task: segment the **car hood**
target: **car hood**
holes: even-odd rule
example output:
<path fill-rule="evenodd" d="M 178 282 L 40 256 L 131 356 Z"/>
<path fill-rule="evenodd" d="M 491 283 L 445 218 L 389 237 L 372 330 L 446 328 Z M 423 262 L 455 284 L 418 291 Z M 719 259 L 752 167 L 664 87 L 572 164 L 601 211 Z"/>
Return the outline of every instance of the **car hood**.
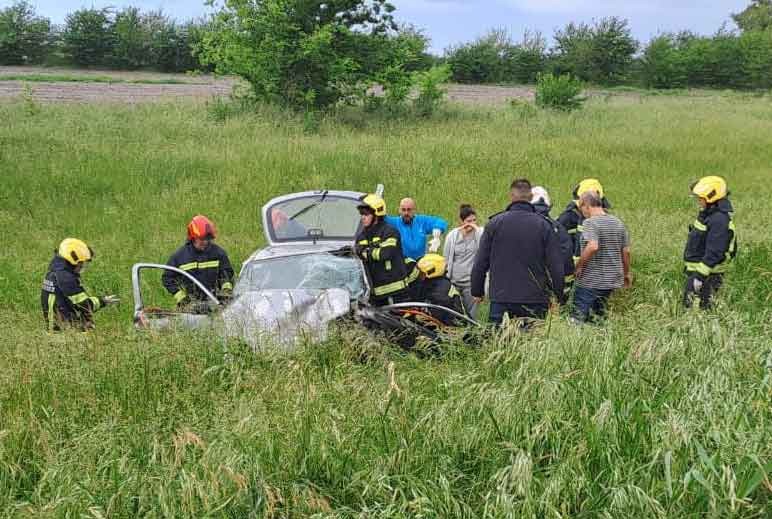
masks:
<path fill-rule="evenodd" d="M 289 350 L 308 340 L 319 341 L 326 339 L 329 323 L 348 314 L 351 310 L 350 295 L 346 290 L 338 288 L 331 289 L 276 289 L 245 292 L 238 296 L 222 313 L 226 336 L 240 338 L 249 344 L 255 351 L 274 348 L 280 346 Z"/>

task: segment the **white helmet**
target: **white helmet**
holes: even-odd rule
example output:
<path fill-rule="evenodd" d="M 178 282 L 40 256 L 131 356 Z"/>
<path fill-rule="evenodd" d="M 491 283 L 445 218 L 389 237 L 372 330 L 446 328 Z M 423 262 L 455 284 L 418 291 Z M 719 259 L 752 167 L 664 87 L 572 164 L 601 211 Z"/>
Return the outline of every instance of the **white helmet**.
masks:
<path fill-rule="evenodd" d="M 532 198 L 531 203 L 534 204 L 541 202 L 550 208 L 552 206 L 551 201 L 549 195 L 547 191 L 544 187 L 540 186 L 533 186 L 532 189 Z"/>

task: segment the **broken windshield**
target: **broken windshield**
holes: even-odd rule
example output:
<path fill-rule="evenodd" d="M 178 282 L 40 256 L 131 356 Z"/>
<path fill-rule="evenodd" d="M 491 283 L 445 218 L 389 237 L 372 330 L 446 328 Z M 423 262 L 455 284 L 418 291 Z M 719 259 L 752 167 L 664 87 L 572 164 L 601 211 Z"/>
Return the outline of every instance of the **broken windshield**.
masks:
<path fill-rule="evenodd" d="M 360 218 L 357 210 L 358 200 L 329 195 L 325 192 L 319 195 L 296 198 L 278 203 L 269 208 L 267 212 L 267 225 L 271 239 L 275 241 L 324 240 L 353 240 L 358 229 Z"/>
<path fill-rule="evenodd" d="M 361 265 L 355 258 L 337 256 L 327 253 L 314 253 L 255 261 L 246 265 L 240 276 L 236 289 L 237 295 L 249 291 L 277 289 L 320 289 L 341 288 L 347 290 L 353 300 L 365 294 L 366 288 Z"/>

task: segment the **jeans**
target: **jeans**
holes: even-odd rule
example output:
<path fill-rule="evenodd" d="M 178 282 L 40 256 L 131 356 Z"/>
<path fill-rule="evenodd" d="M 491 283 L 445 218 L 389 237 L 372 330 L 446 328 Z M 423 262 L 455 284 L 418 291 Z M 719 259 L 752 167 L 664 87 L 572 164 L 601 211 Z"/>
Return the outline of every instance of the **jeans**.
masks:
<path fill-rule="evenodd" d="M 613 289 L 592 289 L 576 285 L 575 287 L 573 304 L 572 317 L 581 322 L 586 322 L 594 318 L 601 318 L 605 317 L 607 304 L 609 297 L 613 293 Z"/>
<path fill-rule="evenodd" d="M 527 304 L 515 303 L 505 303 L 491 302 L 489 316 L 489 321 L 497 326 L 501 325 L 503 320 L 504 314 L 508 314 L 511 319 L 522 319 L 521 327 L 526 329 L 530 327 L 528 320 L 537 319 L 545 319 L 549 308 L 548 304 L 531 303 Z"/>

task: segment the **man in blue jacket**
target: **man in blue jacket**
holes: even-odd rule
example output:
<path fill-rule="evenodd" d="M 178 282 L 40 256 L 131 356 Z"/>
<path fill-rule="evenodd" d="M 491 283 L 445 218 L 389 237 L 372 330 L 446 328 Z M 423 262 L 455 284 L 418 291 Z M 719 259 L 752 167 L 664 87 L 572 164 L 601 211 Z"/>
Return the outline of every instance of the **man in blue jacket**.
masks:
<path fill-rule="evenodd" d="M 401 199 L 399 210 L 401 216 L 385 216 L 386 223 L 396 228 L 400 234 L 403 256 L 407 258 L 412 258 L 417 261 L 426 254 L 426 238 L 432 236 L 429 246 L 430 253 L 439 251 L 441 235 L 447 230 L 448 223 L 440 217 L 428 215 L 416 214 L 416 202 L 410 198 Z"/>
<path fill-rule="evenodd" d="M 471 279 L 471 294 L 479 304 L 483 299 L 486 274 L 490 272 L 490 322 L 500 326 L 505 313 L 514 319 L 521 319 L 522 326 L 527 326 L 531 319 L 544 319 L 547 315 L 552 294 L 560 303 L 564 302 L 564 269 L 559 236 L 552 224 L 535 210 L 532 204 L 532 190 L 530 182 L 524 178 L 512 182 L 510 194 L 511 203 L 504 212 L 494 215 L 485 227 L 473 268 Z"/>

